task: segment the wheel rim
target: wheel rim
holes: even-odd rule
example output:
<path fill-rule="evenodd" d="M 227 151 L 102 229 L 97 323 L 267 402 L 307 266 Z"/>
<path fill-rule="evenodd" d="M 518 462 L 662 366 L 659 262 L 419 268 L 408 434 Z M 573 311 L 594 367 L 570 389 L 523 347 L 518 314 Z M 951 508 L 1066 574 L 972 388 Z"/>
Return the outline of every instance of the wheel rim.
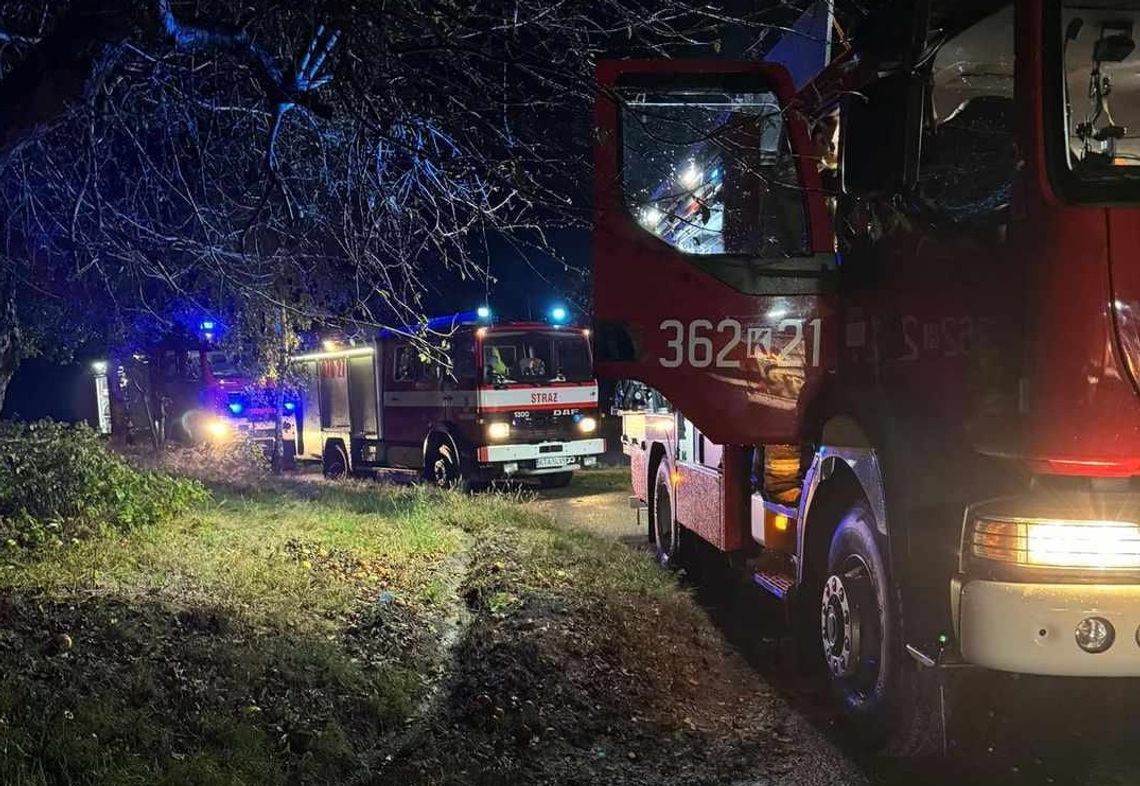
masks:
<path fill-rule="evenodd" d="M 667 482 L 659 479 L 655 495 L 655 520 L 657 547 L 660 554 L 667 559 L 672 550 L 673 528 L 673 523 L 671 505 L 670 490 Z"/>
<path fill-rule="evenodd" d="M 450 478 L 449 465 L 445 458 L 441 457 L 433 463 L 433 475 L 435 482 L 438 486 L 444 487 L 450 484 Z"/>
<path fill-rule="evenodd" d="M 437 486 L 444 488 L 449 487 L 454 484 L 456 478 L 456 474 L 452 460 L 446 451 L 441 449 L 437 456 L 432 468 L 433 479 Z"/>
<path fill-rule="evenodd" d="M 864 696 L 873 689 L 878 680 L 880 667 L 882 634 L 879 607 L 869 568 L 859 556 L 851 555 L 845 559 L 837 572 L 829 576 L 825 582 L 821 600 L 821 634 L 825 661 L 830 677 L 856 698 Z"/>

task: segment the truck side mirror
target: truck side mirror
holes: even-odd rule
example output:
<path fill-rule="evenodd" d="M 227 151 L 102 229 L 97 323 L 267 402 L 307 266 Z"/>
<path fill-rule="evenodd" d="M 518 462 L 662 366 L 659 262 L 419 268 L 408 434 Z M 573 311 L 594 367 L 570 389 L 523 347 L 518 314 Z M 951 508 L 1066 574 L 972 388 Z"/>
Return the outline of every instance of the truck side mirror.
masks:
<path fill-rule="evenodd" d="M 878 80 L 863 90 L 862 94 L 846 97 L 841 111 L 843 115 L 840 138 L 841 175 L 843 192 L 855 196 L 883 196 L 911 189 L 917 180 L 921 147 L 921 115 L 925 88 L 920 78 L 901 72 Z"/>
<path fill-rule="evenodd" d="M 915 69 L 925 49 L 930 13 L 929 0 L 916 0 L 907 7 L 890 4 L 868 18 L 855 35 L 856 45 L 861 51 L 884 63 L 895 63 L 898 70 L 872 82 L 857 94 L 848 96 L 841 107 L 840 151 L 843 192 L 856 196 L 888 195 L 907 190 L 915 184 L 918 173 L 926 79 Z"/>

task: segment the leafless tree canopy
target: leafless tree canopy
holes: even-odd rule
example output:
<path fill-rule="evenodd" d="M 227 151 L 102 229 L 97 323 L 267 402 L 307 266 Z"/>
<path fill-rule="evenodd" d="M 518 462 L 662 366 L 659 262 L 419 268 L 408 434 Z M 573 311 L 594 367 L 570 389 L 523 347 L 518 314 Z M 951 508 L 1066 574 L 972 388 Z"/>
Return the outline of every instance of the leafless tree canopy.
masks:
<path fill-rule="evenodd" d="M 360 0 L 354 2 L 179 0 L 8 0 L 0 3 L 0 192 L 3 214 L 0 277 L 0 329 L 20 355 L 91 336 L 107 341 L 130 340 L 163 327 L 175 314 L 197 310 L 219 315 L 268 361 L 264 345 L 287 349 L 282 337 L 314 319 L 388 325 L 414 322 L 422 316 L 425 280 L 437 276 L 487 277 L 484 241 L 493 232 L 523 246 L 543 247 L 548 229 L 587 219 L 593 60 L 601 53 L 654 54 L 714 50 L 724 25 L 763 31 L 766 13 L 744 15 L 690 0 L 562 0 Z M 8 379 L 0 340 L 0 392 Z"/>

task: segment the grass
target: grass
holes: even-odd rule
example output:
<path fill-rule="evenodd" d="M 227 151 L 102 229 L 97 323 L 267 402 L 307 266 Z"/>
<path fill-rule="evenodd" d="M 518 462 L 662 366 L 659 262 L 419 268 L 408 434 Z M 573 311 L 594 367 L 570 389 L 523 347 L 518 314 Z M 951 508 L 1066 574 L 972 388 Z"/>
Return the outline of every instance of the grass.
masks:
<path fill-rule="evenodd" d="M 572 488 L 575 493 L 600 493 L 626 491 L 630 490 L 630 470 L 628 466 L 620 466 L 581 470 L 576 472 L 572 484 Z"/>
<path fill-rule="evenodd" d="M 558 526 L 529 493 L 465 495 L 366 483 L 330 484 L 302 479 L 247 488 L 214 488 L 212 499 L 175 522 L 124 533 L 107 530 L 87 540 L 40 552 L 0 551 L 0 770 L 0 783 L 27 786 L 54 784 L 267 784 L 367 782 L 443 670 L 442 633 L 462 618 L 497 620 L 508 626 L 545 602 L 623 604 L 631 598 L 669 599 L 677 586 L 646 557 L 619 544 Z M 624 469 L 581 473 L 575 483 L 602 490 L 626 477 Z"/>
<path fill-rule="evenodd" d="M 348 612 L 359 589 L 373 582 L 415 591 L 428 581 L 431 566 L 459 546 L 459 534 L 440 519 L 448 506 L 422 492 L 410 491 L 370 495 L 363 491 L 338 490 L 307 499 L 287 494 L 252 498 L 223 493 L 189 517 L 169 526 L 140 529 L 121 536 L 111 532 L 61 551 L 49 559 L 13 563 L 2 577 L 8 587 L 57 593 L 90 590 L 130 594 L 155 594 L 184 602 L 222 602 L 233 615 L 256 626 L 285 626 L 316 631 L 334 616 Z"/>
<path fill-rule="evenodd" d="M 327 485 L 298 482 L 259 492 L 221 491 L 181 520 L 124 534 L 108 530 L 89 540 L 40 553 L 0 552 L 0 671 L 0 784 L 127 784 L 334 783 L 356 770 L 411 713 L 438 658 L 434 636 L 455 602 L 445 571 L 466 542 L 465 528 L 516 515 L 505 500 L 358 484 Z"/>
<path fill-rule="evenodd" d="M 753 757 L 770 755 L 773 745 L 760 725 L 741 735 L 732 724 L 742 701 L 740 664 L 727 658 L 723 641 L 686 591 L 643 550 L 555 521 L 547 512 L 558 508 L 543 502 L 513 507 L 514 514 L 482 519 L 466 528 L 471 537 L 467 575 L 459 589 L 472 617 L 456 650 L 447 701 L 421 738 L 405 748 L 370 783 L 436 784 L 625 783 L 734 783 Z M 677 761 L 702 761 L 711 749 L 714 774 L 688 779 L 677 768 Z"/>

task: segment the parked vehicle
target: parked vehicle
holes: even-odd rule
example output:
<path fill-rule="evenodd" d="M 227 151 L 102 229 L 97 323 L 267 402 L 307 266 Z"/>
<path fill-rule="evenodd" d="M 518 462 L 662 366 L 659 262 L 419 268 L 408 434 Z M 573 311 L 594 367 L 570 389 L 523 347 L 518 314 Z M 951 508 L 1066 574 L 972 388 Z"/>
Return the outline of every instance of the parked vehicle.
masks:
<path fill-rule="evenodd" d="M 321 462 L 326 475 L 337 476 L 388 467 L 415 469 L 437 484 L 470 486 L 504 478 L 531 477 L 547 487 L 568 485 L 575 469 L 593 465 L 604 450 L 604 440 L 599 435 L 598 392 L 587 331 L 569 326 L 527 322 L 494 323 L 471 314 L 435 319 L 424 328 L 444 337 L 443 358 L 430 357 L 409 331 L 384 331 L 368 342 L 297 356 L 303 386 L 297 435 L 297 457 Z"/>
<path fill-rule="evenodd" d="M 602 62 L 598 68 L 594 271 L 599 375 L 640 381 L 657 393 L 629 397 L 623 438 L 637 503 L 648 507 L 648 532 L 663 563 L 675 563 L 687 539 L 698 538 L 745 563 L 756 584 L 782 600 L 857 731 L 900 752 L 919 750 L 935 739 L 945 696 L 938 688 L 950 665 L 1065 677 L 1140 675 L 1140 200 L 1140 140 L 1126 131 L 1140 122 L 1139 56 L 1133 38 L 1140 11 L 1134 4 L 1021 1 L 1010 3 L 897 3 L 832 52 L 831 64 L 799 92 L 778 64 L 687 60 Z M 829 162 L 828 142 L 838 138 L 838 161 Z"/>
<path fill-rule="evenodd" d="M 230 355 L 214 341 L 214 322 L 204 322 L 198 336 L 173 335 L 133 353 L 112 369 L 108 361 L 97 361 L 93 366 L 100 431 L 128 439 L 149 439 L 161 443 L 171 441 L 186 444 L 226 441 L 235 437 L 247 438 L 271 451 L 276 431 L 277 400 L 274 388 L 243 373 Z M 286 397 L 282 408 L 282 433 L 285 462 L 291 460 L 294 401 Z"/>

